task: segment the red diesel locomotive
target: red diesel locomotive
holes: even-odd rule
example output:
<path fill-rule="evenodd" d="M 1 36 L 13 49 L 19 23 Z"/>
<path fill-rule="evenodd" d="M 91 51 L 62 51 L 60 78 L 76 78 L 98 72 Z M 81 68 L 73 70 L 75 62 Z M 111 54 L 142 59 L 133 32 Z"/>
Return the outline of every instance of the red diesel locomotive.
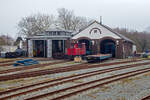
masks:
<path fill-rule="evenodd" d="M 78 56 L 82 56 L 86 54 L 86 52 L 85 43 L 80 44 L 74 43 L 72 43 L 70 48 L 67 49 L 67 55 L 73 57 Z"/>

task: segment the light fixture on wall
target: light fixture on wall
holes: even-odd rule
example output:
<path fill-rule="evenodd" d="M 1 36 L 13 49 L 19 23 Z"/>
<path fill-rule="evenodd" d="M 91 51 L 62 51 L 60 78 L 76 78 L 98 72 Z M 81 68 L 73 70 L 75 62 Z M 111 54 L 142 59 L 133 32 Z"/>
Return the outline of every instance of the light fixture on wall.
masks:
<path fill-rule="evenodd" d="M 119 45 L 119 41 L 117 39 L 116 44 L 117 45 Z"/>
<path fill-rule="evenodd" d="M 95 40 L 92 40 L 92 44 L 93 46 L 95 42 L 93 41 Z"/>

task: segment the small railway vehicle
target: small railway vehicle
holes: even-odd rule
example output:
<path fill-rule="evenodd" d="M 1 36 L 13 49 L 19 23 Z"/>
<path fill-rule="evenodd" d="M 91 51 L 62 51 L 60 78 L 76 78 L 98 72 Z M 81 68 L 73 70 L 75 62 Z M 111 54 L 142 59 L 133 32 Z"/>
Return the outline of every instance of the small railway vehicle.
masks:
<path fill-rule="evenodd" d="M 80 44 L 76 43 L 72 43 L 70 48 L 67 49 L 67 56 L 72 59 L 73 58 L 77 56 L 84 56 L 86 53 L 85 43 Z"/>
<path fill-rule="evenodd" d="M 86 56 L 87 63 L 88 61 L 89 63 L 92 62 L 98 62 L 108 59 L 112 57 L 112 54 L 99 54 L 95 55 L 90 55 Z"/>

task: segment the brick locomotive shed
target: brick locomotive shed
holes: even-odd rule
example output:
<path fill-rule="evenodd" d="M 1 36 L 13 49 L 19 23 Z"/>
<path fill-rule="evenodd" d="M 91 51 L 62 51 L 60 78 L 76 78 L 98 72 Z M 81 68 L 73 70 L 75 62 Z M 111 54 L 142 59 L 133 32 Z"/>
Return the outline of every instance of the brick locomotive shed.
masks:
<path fill-rule="evenodd" d="M 73 32 L 63 30 L 59 30 L 45 31 L 43 34 L 30 37 L 27 38 L 28 50 L 28 56 L 33 57 L 55 57 L 55 55 L 65 55 L 67 51 L 67 48 L 69 48 L 72 42 L 73 43 L 85 43 L 86 47 L 86 53 L 87 55 L 92 54 L 112 54 L 113 57 L 118 58 L 125 58 L 132 55 L 133 51 L 133 47 L 134 45 L 133 41 L 122 35 L 116 32 L 115 32 L 110 28 L 96 21 L 93 21 L 92 23 L 77 32 L 71 33 Z M 40 48 L 42 52 L 41 55 L 38 55 L 40 51 Z"/>

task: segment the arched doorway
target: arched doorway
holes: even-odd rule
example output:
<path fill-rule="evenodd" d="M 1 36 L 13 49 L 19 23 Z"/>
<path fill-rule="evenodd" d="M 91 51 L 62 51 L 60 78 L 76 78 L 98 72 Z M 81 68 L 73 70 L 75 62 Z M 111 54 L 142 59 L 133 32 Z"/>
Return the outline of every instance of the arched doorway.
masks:
<path fill-rule="evenodd" d="M 86 51 L 87 56 L 88 55 L 92 53 L 91 47 L 92 49 L 92 44 L 90 40 L 85 39 L 81 39 L 79 40 L 78 41 L 79 44 L 85 43 Z"/>
<path fill-rule="evenodd" d="M 113 40 L 109 39 L 104 39 L 106 40 L 102 40 L 100 44 L 100 53 L 103 54 L 112 54 L 112 57 L 115 57 L 115 47 L 116 49 L 115 42 Z"/>

